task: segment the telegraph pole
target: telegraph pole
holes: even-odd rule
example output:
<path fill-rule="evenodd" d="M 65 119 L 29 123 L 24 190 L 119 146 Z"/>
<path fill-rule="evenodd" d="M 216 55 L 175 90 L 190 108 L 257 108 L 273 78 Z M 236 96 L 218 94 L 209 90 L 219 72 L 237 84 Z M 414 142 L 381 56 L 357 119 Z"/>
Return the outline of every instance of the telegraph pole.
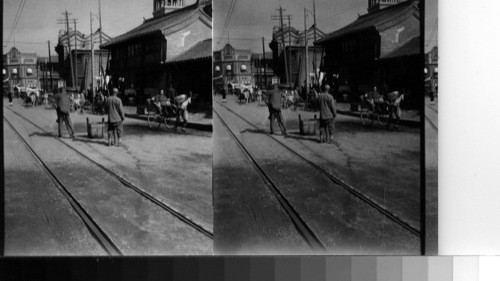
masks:
<path fill-rule="evenodd" d="M 77 23 L 76 19 L 73 19 L 74 26 L 75 40 L 75 73 L 76 81 L 75 79 L 76 84 L 75 87 L 78 87 L 78 67 L 77 44 L 76 23 Z"/>
<path fill-rule="evenodd" d="M 314 83 L 318 83 L 319 82 L 317 70 L 316 63 L 316 47 L 314 47 L 313 52 L 313 64 L 315 80 L 316 82 Z M 315 0 L 313 0 L 313 10 L 314 28 L 314 41 L 315 43 L 317 39 L 316 36 L 316 27 L 316 13 L 315 4 Z"/>
<path fill-rule="evenodd" d="M 293 79 L 292 70 L 291 53 L 291 15 L 287 15 L 288 20 L 289 36 L 289 43 L 288 56 L 289 68 L 289 76 L 290 80 L 289 84 L 293 83 L 291 80 Z"/>
<path fill-rule="evenodd" d="M 305 7 L 304 9 L 304 32 L 305 56 L 305 61 L 304 65 L 305 75 L 305 93 L 307 94 L 309 91 L 308 63 L 308 43 L 307 24 L 307 11 Z"/>
<path fill-rule="evenodd" d="M 262 37 L 262 43 L 263 53 L 263 57 L 264 75 L 265 87 L 267 87 L 267 79 L 266 66 L 265 49 L 264 41 L 264 37 Z"/>
<path fill-rule="evenodd" d="M 91 81 L 92 95 L 93 99 L 95 96 L 94 77 L 94 53 L 93 44 L 94 46 L 93 37 L 93 32 L 92 23 L 93 19 L 92 16 L 92 12 L 90 12 L 90 33 L 91 39 L 90 37 L 91 53 Z"/>
<path fill-rule="evenodd" d="M 102 31 L 101 12 L 101 0 L 99 0 L 99 45 L 99 49 L 102 44 Z M 102 73 L 102 77 L 101 75 L 102 59 L 102 51 L 100 48 L 99 53 L 99 77 L 101 77 L 101 83 L 101 87 L 102 87 L 104 75 L 104 73 Z"/>
<path fill-rule="evenodd" d="M 51 56 L 50 41 L 48 41 L 48 49 L 49 57 L 50 73 L 50 92 L 54 91 L 53 90 L 53 88 L 52 71 L 53 73 L 52 69 Z"/>
<path fill-rule="evenodd" d="M 279 17 L 274 15 L 272 16 L 272 20 L 278 20 L 279 18 L 280 24 L 280 26 L 282 34 L 282 39 L 281 37 L 283 51 L 282 54 L 283 52 L 285 66 L 286 84 L 290 83 L 289 82 L 288 63 L 286 52 L 285 43 L 284 32 L 283 15 L 283 11 L 287 11 L 284 9 L 282 9 L 281 5 L 280 8 L 276 10 L 279 11 Z"/>
<path fill-rule="evenodd" d="M 71 79 L 72 83 L 71 85 L 73 86 L 75 80 L 73 64 L 73 59 L 71 53 L 71 46 L 69 30 L 69 20 L 68 16 L 72 14 L 70 13 L 68 13 L 67 10 L 63 13 L 61 14 L 65 15 L 65 19 L 62 19 L 58 20 L 58 23 L 61 24 L 65 24 L 68 37 L 68 46 L 70 62 Z"/>

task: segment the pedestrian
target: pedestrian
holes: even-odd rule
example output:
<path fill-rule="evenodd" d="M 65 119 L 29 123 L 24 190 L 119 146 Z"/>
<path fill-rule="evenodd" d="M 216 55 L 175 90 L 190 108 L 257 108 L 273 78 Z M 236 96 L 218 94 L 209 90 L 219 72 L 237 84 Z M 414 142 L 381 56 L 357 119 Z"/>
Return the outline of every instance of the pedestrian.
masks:
<path fill-rule="evenodd" d="M 269 91 L 268 99 L 267 104 L 269 109 L 270 129 L 270 134 L 274 134 L 274 119 L 276 119 L 281 131 L 284 136 L 287 136 L 286 128 L 283 122 L 283 118 L 281 110 L 281 94 L 279 90 L 278 91 L 278 86 L 276 83 L 273 90 Z"/>
<path fill-rule="evenodd" d="M 228 102 L 226 100 L 226 90 L 223 88 L 221 88 L 222 92 L 222 102 L 224 103 Z"/>
<path fill-rule="evenodd" d="M 12 104 L 13 99 L 13 95 L 11 91 L 9 89 L 8 94 L 9 107 L 13 106 L 13 102 Z"/>
<path fill-rule="evenodd" d="M 180 95 L 175 97 L 174 101 L 177 108 L 177 114 L 176 123 L 174 129 L 176 132 L 180 122 L 181 117 L 183 121 L 183 122 L 181 130 L 182 132 L 186 132 L 186 128 L 188 121 L 188 114 L 187 107 L 191 102 L 192 92 L 190 91 L 187 95 L 185 94 Z"/>
<path fill-rule="evenodd" d="M 160 114 L 166 114 L 167 104 L 169 103 L 169 99 L 167 97 L 164 93 L 163 89 L 161 89 L 159 94 L 154 98 L 154 104 Z"/>
<path fill-rule="evenodd" d="M 125 118 L 123 105 L 121 100 L 117 96 L 119 92 L 117 88 L 113 88 L 112 95 L 106 100 L 105 105 L 105 109 L 108 116 L 108 146 L 111 146 L 113 144 L 111 141 L 111 135 L 113 135 L 114 142 L 119 147 L 121 143 L 121 139 L 123 131 L 123 122 Z"/>
<path fill-rule="evenodd" d="M 174 89 L 172 84 L 171 83 L 168 91 L 168 97 L 172 102 L 176 96 L 177 98 L 177 94 L 178 95 L 176 90 Z"/>
<path fill-rule="evenodd" d="M 334 119 L 337 115 L 335 106 L 335 102 L 331 94 L 329 94 L 330 88 L 329 84 L 324 86 L 324 91 L 320 94 L 318 98 L 319 102 L 320 124 L 320 143 L 325 142 L 332 143 L 333 141 Z"/>
<path fill-rule="evenodd" d="M 64 121 L 69 134 L 72 139 L 75 140 L 74 132 L 70 116 L 70 98 L 65 89 L 61 88 L 59 92 L 55 96 L 56 110 L 58 118 L 57 120 L 58 124 L 58 137 L 62 139 L 62 125 Z"/>
<path fill-rule="evenodd" d="M 429 95 L 430 93 L 430 104 L 432 107 L 435 103 L 435 93 L 433 88 L 431 87 L 430 91 Z"/>

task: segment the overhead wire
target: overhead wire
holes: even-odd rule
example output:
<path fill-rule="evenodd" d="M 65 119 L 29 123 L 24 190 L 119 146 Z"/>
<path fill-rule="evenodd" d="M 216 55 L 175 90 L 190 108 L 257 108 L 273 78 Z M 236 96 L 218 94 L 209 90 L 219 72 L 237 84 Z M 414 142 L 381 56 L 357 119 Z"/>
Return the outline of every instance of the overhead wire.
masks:
<path fill-rule="evenodd" d="M 18 12 L 12 26 L 8 39 L 8 41 L 10 41 L 14 33 L 20 18 L 24 9 L 26 2 L 26 0 L 25 0 L 21 2 L 19 8 L 18 7 Z"/>
<path fill-rule="evenodd" d="M 226 18 L 223 29 L 223 31 L 220 36 L 218 42 L 219 44 L 220 42 L 224 36 L 226 32 L 228 27 L 231 20 L 232 15 L 234 12 L 235 7 L 237 3 L 237 0 L 233 0 L 231 3 L 231 5 L 227 15 Z"/>

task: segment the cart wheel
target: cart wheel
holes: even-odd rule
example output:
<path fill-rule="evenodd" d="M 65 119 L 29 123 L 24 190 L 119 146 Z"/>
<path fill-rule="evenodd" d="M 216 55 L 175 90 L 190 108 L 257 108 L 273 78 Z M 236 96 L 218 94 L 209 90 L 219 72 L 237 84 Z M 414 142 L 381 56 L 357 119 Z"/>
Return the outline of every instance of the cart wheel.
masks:
<path fill-rule="evenodd" d="M 163 120 L 164 123 L 168 130 L 169 129 L 173 129 L 175 127 L 176 117 L 176 116 L 172 114 L 168 114 L 170 115 L 164 117 Z"/>
<path fill-rule="evenodd" d="M 379 125 L 384 127 L 388 126 L 389 122 L 390 114 L 378 114 L 376 118 Z"/>
<path fill-rule="evenodd" d="M 361 122 L 363 126 L 372 126 L 373 123 L 375 118 L 376 118 L 374 113 L 370 110 L 361 110 L 360 115 Z"/>
<path fill-rule="evenodd" d="M 149 127 L 152 129 L 157 129 L 160 127 L 161 123 L 161 119 L 160 114 L 156 111 L 149 111 L 148 114 L 147 118 Z"/>

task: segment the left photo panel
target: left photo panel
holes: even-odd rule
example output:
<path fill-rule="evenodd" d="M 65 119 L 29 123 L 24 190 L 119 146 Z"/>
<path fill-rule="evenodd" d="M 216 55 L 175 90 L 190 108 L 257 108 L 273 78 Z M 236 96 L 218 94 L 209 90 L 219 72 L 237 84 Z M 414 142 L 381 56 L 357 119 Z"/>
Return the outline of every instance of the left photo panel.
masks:
<path fill-rule="evenodd" d="M 212 0 L 46 0 L 42 1 L 4 0 L 3 5 L 3 68 L 4 220 L 4 256 L 182 255 L 213 255 L 212 148 Z"/>

